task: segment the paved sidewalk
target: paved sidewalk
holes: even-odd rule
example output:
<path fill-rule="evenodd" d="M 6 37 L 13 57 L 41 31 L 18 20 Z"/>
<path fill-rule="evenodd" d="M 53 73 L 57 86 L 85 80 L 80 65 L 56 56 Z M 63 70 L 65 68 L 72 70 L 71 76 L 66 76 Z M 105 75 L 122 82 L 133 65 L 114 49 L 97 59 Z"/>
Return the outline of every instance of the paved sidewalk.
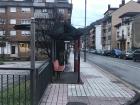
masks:
<path fill-rule="evenodd" d="M 43 99 L 42 97 L 42 101 L 41 105 L 67 105 L 68 102 L 78 102 L 85 103 L 88 105 L 121 105 L 132 99 L 135 95 L 134 91 L 131 90 L 124 85 L 120 82 L 112 78 L 109 78 L 108 76 L 101 72 L 101 71 L 96 65 L 92 64 L 92 65 L 86 62 L 83 62 L 83 59 L 81 59 L 81 78 L 84 83 L 85 84 L 50 84 L 44 95 Z M 74 61 L 73 58 L 73 54 L 72 56 L 71 54 L 70 61 L 72 68 L 73 68 Z"/>

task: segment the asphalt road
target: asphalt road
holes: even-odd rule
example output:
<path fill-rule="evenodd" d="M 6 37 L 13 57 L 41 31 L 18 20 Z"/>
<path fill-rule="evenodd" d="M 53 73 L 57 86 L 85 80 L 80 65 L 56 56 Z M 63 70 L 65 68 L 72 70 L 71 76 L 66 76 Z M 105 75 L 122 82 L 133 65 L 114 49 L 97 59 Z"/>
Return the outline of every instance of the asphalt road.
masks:
<path fill-rule="evenodd" d="M 139 89 L 140 89 L 140 62 L 134 62 L 131 60 L 124 60 L 116 58 L 114 58 L 103 56 L 93 54 L 89 54 L 88 52 L 87 57 L 87 61 L 91 61 L 90 62 L 95 64 L 102 68 L 102 69 L 107 71 L 118 77 L 123 80 L 131 84 L 135 87 Z M 82 56 L 84 55 L 82 54 L 81 54 Z"/>

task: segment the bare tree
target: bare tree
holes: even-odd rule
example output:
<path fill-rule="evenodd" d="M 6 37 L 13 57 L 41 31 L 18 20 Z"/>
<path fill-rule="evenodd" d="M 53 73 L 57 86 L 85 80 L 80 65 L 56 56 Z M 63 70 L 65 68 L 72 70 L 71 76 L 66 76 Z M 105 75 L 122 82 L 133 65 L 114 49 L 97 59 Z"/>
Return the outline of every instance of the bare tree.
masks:
<path fill-rule="evenodd" d="M 6 41 L 5 28 L 4 29 L 5 25 L 5 18 L 4 20 L 1 16 L 0 18 L 0 32 L 1 30 L 0 41 L 1 53 L 1 57 L 4 58 L 5 56 L 5 54 L 4 49 L 6 45 Z"/>

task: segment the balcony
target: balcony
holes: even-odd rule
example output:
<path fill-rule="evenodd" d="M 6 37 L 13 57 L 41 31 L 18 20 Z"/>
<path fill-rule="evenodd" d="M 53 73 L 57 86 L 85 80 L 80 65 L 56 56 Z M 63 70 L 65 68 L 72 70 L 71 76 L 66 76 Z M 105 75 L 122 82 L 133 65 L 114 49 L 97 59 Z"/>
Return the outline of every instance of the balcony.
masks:
<path fill-rule="evenodd" d="M 127 39 L 127 37 L 125 36 L 117 36 L 117 41 L 122 41 Z"/>
<path fill-rule="evenodd" d="M 44 19 L 42 18 L 46 19 L 50 19 L 54 18 L 53 15 L 54 14 L 44 13 L 40 13 L 36 12 L 35 14 L 34 12 L 34 16 L 35 18 L 39 18 Z"/>
<path fill-rule="evenodd" d="M 19 35 L 15 36 L 9 36 L 8 39 L 10 42 L 29 42 L 30 40 L 30 36 L 24 36 Z"/>
<path fill-rule="evenodd" d="M 36 2 L 32 4 L 34 5 L 33 6 L 36 8 L 41 7 L 52 8 L 56 7 L 57 8 L 67 8 L 71 9 L 72 8 L 72 4 L 66 3 L 61 3 L 57 2 L 59 3 L 49 2 L 45 3 L 41 2 L 42 3 L 38 2 L 40 3 Z"/>

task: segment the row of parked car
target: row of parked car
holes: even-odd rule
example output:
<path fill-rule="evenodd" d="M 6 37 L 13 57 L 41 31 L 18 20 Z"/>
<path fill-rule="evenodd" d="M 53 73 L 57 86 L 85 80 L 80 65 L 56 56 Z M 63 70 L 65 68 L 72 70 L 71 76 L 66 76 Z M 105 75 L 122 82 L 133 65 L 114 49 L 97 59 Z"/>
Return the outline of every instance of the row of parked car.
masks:
<path fill-rule="evenodd" d="M 117 58 L 126 59 L 124 60 L 129 59 L 133 59 L 134 62 L 135 60 L 135 62 L 139 60 L 140 60 L 140 49 L 138 49 L 131 51 L 133 50 L 127 51 L 122 51 L 118 49 L 108 50 L 100 50 L 90 49 L 85 51 L 87 51 L 87 52 L 100 55 L 109 56 Z"/>

